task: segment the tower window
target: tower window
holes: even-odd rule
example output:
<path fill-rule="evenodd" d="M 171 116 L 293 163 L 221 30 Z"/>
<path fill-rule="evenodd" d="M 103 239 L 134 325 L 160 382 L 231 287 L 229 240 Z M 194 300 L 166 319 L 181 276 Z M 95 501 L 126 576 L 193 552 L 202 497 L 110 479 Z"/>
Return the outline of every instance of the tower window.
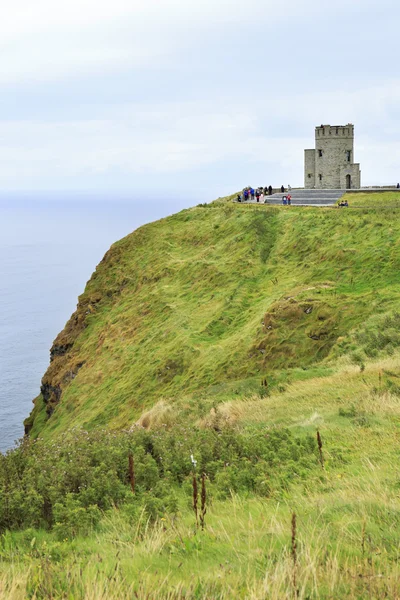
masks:
<path fill-rule="evenodd" d="M 336 126 L 336 136 L 338 133 L 338 128 Z"/>
<path fill-rule="evenodd" d="M 319 174 L 319 181 L 322 181 L 322 174 Z"/>
<path fill-rule="evenodd" d="M 321 149 L 319 149 L 318 152 L 319 157 L 322 157 L 323 154 Z"/>
<path fill-rule="evenodd" d="M 348 150 L 346 152 L 346 158 L 347 162 L 350 162 L 351 160 L 351 152 L 352 151 Z"/>
<path fill-rule="evenodd" d="M 312 174 L 309 173 L 308 176 L 309 180 L 312 176 Z"/>

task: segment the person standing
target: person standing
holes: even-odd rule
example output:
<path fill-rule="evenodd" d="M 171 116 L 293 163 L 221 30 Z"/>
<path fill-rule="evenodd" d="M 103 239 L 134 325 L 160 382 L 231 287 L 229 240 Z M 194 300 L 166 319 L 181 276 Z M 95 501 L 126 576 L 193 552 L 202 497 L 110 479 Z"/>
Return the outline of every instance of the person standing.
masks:
<path fill-rule="evenodd" d="M 250 188 L 250 193 L 252 201 L 254 201 L 255 194 L 255 190 L 252 188 Z"/>
<path fill-rule="evenodd" d="M 285 189 L 283 185 L 281 187 L 281 193 L 284 193 L 285 191 Z"/>
<path fill-rule="evenodd" d="M 260 202 L 263 203 L 264 203 L 264 200 L 265 196 L 263 191 L 261 191 L 260 198 Z"/>
<path fill-rule="evenodd" d="M 257 203 L 259 203 L 260 199 L 260 192 L 258 188 L 255 193 Z"/>
<path fill-rule="evenodd" d="M 272 193 L 272 187 L 273 186 L 269 185 L 268 189 L 268 193 L 271 197 Z"/>

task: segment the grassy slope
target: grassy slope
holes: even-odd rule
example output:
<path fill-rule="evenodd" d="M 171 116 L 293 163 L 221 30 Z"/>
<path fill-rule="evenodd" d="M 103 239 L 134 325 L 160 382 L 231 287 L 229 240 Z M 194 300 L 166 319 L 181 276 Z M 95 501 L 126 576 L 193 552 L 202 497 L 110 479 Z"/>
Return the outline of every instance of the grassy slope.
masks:
<path fill-rule="evenodd" d="M 206 426 L 262 427 L 266 430 L 286 426 L 299 435 L 322 432 L 325 471 L 302 482 L 295 482 L 288 492 L 261 498 L 250 493 L 212 502 L 208 509 L 206 531 L 194 533 L 189 491 L 180 491 L 178 516 L 167 515 L 152 528 L 121 510 L 109 511 L 92 537 L 60 541 L 51 532 L 33 531 L 10 533 L 0 538 L 0 593 L 13 600 L 28 597 L 81 598 L 273 598 L 399 598 L 400 516 L 398 459 L 400 423 L 400 329 L 399 305 L 400 227 L 397 208 L 380 195 L 349 196 L 349 202 L 361 210 L 303 209 L 215 205 L 209 208 L 196 208 L 143 228 L 115 245 L 80 299 L 88 314 L 88 327 L 78 335 L 64 372 L 86 359 L 76 378 L 64 388 L 61 402 L 42 431 L 45 414 L 38 400 L 34 432 L 50 437 L 70 424 L 109 422 L 115 426 L 130 424 L 148 406 L 144 422 L 153 426 L 191 420 Z M 293 510 L 297 515 L 297 597 L 294 592 L 290 521 Z M 119 293 L 95 303 L 97 294 L 104 298 L 105 282 Z M 271 393 L 266 397 L 260 388 L 260 378 L 267 378 Z M 377 210 L 362 208 L 377 202 Z"/>
<path fill-rule="evenodd" d="M 220 404 L 221 415 L 234 419 L 239 429 L 255 423 L 268 429 L 286 425 L 299 435 L 320 428 L 326 469 L 294 484 L 287 492 L 262 498 L 242 493 L 224 501 L 214 498 L 208 508 L 205 532 L 195 532 L 189 489 L 179 495 L 179 513 L 174 517 L 167 513 L 154 526 L 122 509 L 109 511 L 91 537 L 59 540 L 53 533 L 33 530 L 6 534 L 0 538 L 0 588 L 8 599 L 23 599 L 27 589 L 32 597 L 72 598 L 114 599 L 124 597 L 194 599 L 217 598 L 278 599 L 294 597 L 290 523 L 292 511 L 297 513 L 297 597 L 330 599 L 345 598 L 399 598 L 400 580 L 400 547 L 398 534 L 400 523 L 398 444 L 400 425 L 400 395 L 388 391 L 388 381 L 400 375 L 400 356 L 397 350 L 390 356 L 366 360 L 365 368 L 341 364 L 330 375 L 286 384 L 286 389 L 267 398 L 253 398 Z"/>
<path fill-rule="evenodd" d="M 54 359 L 43 381 L 53 388 L 61 387 L 61 403 L 52 396 L 47 405 L 56 410 L 48 421 L 42 397 L 38 397 L 32 418 L 34 434 L 48 435 L 74 425 L 124 427 L 134 423 L 143 412 L 161 399 L 203 417 L 214 403 L 258 392 L 261 378 L 266 377 L 270 386 L 288 378 L 302 378 L 315 375 L 315 367 L 324 373 L 324 359 L 337 350 L 336 341 L 372 315 L 387 312 L 399 302 L 400 226 L 395 208 L 359 211 L 323 209 L 293 209 L 235 205 L 218 202 L 206 207 L 197 207 L 143 227 L 114 245 L 97 268 L 80 299 L 77 312 L 55 342 L 56 347 L 68 347 L 67 353 Z M 364 201 L 371 205 L 369 194 Z"/>
<path fill-rule="evenodd" d="M 351 207 L 367 207 L 365 206 L 374 207 L 400 207 L 400 190 L 398 191 L 363 193 L 358 193 L 354 194 L 350 193 L 347 195 L 347 199 Z"/>

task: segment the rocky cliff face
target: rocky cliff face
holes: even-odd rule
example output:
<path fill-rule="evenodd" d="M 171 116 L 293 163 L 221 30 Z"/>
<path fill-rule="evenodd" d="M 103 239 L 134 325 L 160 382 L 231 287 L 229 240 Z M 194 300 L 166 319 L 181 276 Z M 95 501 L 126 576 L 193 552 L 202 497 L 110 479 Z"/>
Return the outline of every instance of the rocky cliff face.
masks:
<path fill-rule="evenodd" d="M 80 335 L 87 326 L 88 316 L 93 314 L 100 302 L 109 299 L 108 295 L 103 295 L 97 288 L 98 270 L 102 271 L 111 266 L 118 252 L 111 248 L 106 254 L 89 281 L 84 293 L 79 299 L 76 311 L 72 315 L 61 332 L 57 336 L 50 350 L 50 364 L 42 379 L 39 396 L 34 400 L 35 408 L 37 403 L 43 402 L 47 419 L 52 415 L 56 407 L 60 402 L 63 391 L 75 378 L 79 371 L 85 365 L 85 359 L 79 358 L 79 350 L 74 346 Z M 24 422 L 25 434 L 29 434 L 33 426 L 36 412 L 34 408 L 31 414 Z"/>

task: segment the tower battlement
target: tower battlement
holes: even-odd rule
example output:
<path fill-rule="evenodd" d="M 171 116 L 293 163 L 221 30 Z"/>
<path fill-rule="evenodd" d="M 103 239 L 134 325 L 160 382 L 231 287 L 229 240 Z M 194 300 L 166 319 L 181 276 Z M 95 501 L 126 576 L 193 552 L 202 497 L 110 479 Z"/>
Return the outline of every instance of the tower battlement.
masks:
<path fill-rule="evenodd" d="M 310 189 L 352 189 L 360 187 L 360 171 L 359 164 L 354 162 L 354 125 L 350 123 L 346 125 L 322 125 L 315 127 L 315 149 L 305 150 L 305 162 L 304 187 Z"/>
<path fill-rule="evenodd" d="M 321 125 L 315 127 L 315 139 L 325 138 L 324 136 L 332 137 L 336 137 L 341 139 L 345 138 L 354 138 L 354 125 L 350 123 L 346 125 L 333 125 L 335 126 L 327 125 Z"/>

